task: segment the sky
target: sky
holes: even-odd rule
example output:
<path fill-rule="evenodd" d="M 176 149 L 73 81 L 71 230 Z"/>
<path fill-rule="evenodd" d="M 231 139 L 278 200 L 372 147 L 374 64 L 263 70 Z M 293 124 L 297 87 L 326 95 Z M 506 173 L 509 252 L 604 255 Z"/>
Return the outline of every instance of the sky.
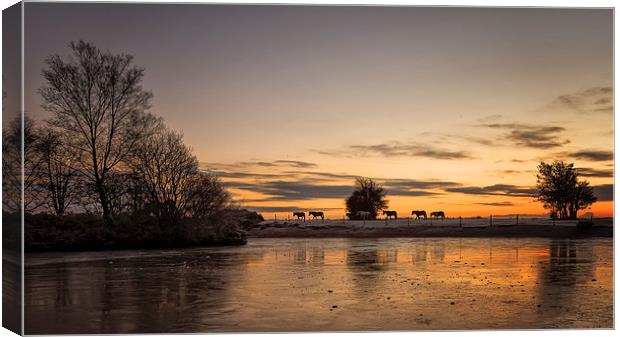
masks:
<path fill-rule="evenodd" d="M 543 214 L 543 206 L 532 198 L 537 162 L 558 159 L 572 161 L 594 188 L 599 200 L 589 211 L 598 216 L 612 216 L 613 152 L 613 11 L 609 9 L 461 8 L 239 5 L 25 3 L 25 111 L 37 121 L 48 118 L 36 89 L 42 85 L 41 69 L 50 54 L 69 55 L 68 42 L 83 39 L 111 52 L 132 54 L 136 65 L 146 68 L 143 86 L 155 94 L 151 112 L 164 118 L 169 127 L 181 131 L 201 163 L 201 168 L 220 176 L 238 204 L 271 216 L 299 210 L 324 210 L 330 218 L 344 215 L 344 199 L 352 192 L 355 176 L 372 177 L 385 186 L 390 208 L 409 215 L 411 209 L 444 210 L 448 216 L 485 216 L 491 214 Z"/>

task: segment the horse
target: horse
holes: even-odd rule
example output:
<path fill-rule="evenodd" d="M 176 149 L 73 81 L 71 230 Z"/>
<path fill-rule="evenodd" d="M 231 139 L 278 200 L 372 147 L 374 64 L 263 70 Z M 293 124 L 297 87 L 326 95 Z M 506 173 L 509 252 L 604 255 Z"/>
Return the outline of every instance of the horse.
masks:
<path fill-rule="evenodd" d="M 303 218 L 304 222 L 305 220 L 305 213 L 303 212 L 293 212 L 293 216 L 296 216 L 298 220 Z"/>
<path fill-rule="evenodd" d="M 386 210 L 388 211 L 383 211 L 383 215 L 386 215 L 389 220 L 393 215 L 394 219 L 397 219 L 397 212 L 395 211 Z"/>
<path fill-rule="evenodd" d="M 313 220 L 314 219 L 318 217 L 321 217 L 319 218 L 324 219 L 324 212 L 320 211 L 312 212 L 311 210 L 309 213 L 310 217 L 311 215 Z"/>
<path fill-rule="evenodd" d="M 425 219 L 427 219 L 427 214 L 425 210 L 415 210 L 411 212 L 411 215 L 415 215 L 416 217 L 416 219 L 420 219 L 422 216 Z"/>
<path fill-rule="evenodd" d="M 371 213 L 367 211 L 358 211 L 356 214 L 357 217 L 364 220 L 369 219 L 371 215 Z"/>
<path fill-rule="evenodd" d="M 431 212 L 430 215 L 431 218 L 435 217 L 436 218 L 441 218 L 442 220 L 445 219 L 445 213 L 442 211 L 437 211 L 435 212 Z"/>

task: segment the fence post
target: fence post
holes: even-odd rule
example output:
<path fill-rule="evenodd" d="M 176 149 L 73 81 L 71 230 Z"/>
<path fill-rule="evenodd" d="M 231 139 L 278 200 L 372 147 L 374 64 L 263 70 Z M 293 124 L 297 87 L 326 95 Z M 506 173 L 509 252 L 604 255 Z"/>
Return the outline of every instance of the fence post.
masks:
<path fill-rule="evenodd" d="M 459 227 L 463 228 L 462 227 L 462 218 L 463 217 L 459 216 Z"/>
<path fill-rule="evenodd" d="M 274 223 L 277 222 L 277 215 L 278 214 L 274 213 Z"/>
<path fill-rule="evenodd" d="M 490 227 L 493 227 L 493 222 L 492 219 L 493 221 L 493 217 L 491 214 L 490 216 Z"/>
<path fill-rule="evenodd" d="M 409 227 L 410 223 L 410 217 L 407 217 L 407 224 Z"/>
<path fill-rule="evenodd" d="M 519 222 L 519 216 L 517 213 L 516 218 L 516 223 L 518 226 Z"/>

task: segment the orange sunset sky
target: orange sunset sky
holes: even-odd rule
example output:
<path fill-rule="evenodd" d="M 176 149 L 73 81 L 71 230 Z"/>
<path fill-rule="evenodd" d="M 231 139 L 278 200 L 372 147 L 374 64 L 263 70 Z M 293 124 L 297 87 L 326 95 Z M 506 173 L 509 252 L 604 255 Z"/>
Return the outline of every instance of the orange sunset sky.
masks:
<path fill-rule="evenodd" d="M 468 8 L 173 5 L 104 4 L 65 4 L 26 3 L 25 8 L 25 91 L 26 113 L 40 120 L 49 115 L 40 108 L 41 67 L 49 54 L 68 55 L 68 41 L 82 39 L 93 42 L 101 49 L 134 54 L 135 63 L 145 68 L 144 87 L 154 92 L 152 112 L 163 117 L 168 125 L 182 132 L 201 162 L 202 168 L 220 176 L 239 205 L 259 211 L 270 218 L 299 210 L 324 210 L 329 218 L 344 216 L 344 198 L 351 193 L 356 175 L 376 178 L 386 188 L 391 208 L 407 215 L 413 209 L 444 210 L 448 216 L 486 216 L 490 214 L 543 214 L 543 206 L 532 199 L 537 162 L 561 159 L 573 162 L 594 187 L 599 201 L 588 211 L 599 217 L 613 214 L 613 131 L 612 44 L 613 10 L 600 9 Z"/>

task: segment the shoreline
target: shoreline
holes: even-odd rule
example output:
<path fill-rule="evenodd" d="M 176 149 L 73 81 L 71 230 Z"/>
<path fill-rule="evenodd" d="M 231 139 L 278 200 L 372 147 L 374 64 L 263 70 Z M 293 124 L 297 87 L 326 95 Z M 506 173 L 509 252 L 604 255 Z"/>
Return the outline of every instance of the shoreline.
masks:
<path fill-rule="evenodd" d="M 604 237 L 613 238 L 613 227 L 597 225 L 587 229 L 580 229 L 575 226 L 533 225 L 505 225 L 490 227 L 477 226 L 464 227 L 419 225 L 408 227 L 360 227 L 340 225 L 328 225 L 326 226 L 282 226 L 276 227 L 268 226 L 251 229 L 247 233 L 248 239 L 257 238 L 379 238 L 402 237 L 429 237 L 433 238 L 448 237 L 458 237 L 509 238 L 529 238 L 533 237 L 546 238 L 581 238 Z"/>

